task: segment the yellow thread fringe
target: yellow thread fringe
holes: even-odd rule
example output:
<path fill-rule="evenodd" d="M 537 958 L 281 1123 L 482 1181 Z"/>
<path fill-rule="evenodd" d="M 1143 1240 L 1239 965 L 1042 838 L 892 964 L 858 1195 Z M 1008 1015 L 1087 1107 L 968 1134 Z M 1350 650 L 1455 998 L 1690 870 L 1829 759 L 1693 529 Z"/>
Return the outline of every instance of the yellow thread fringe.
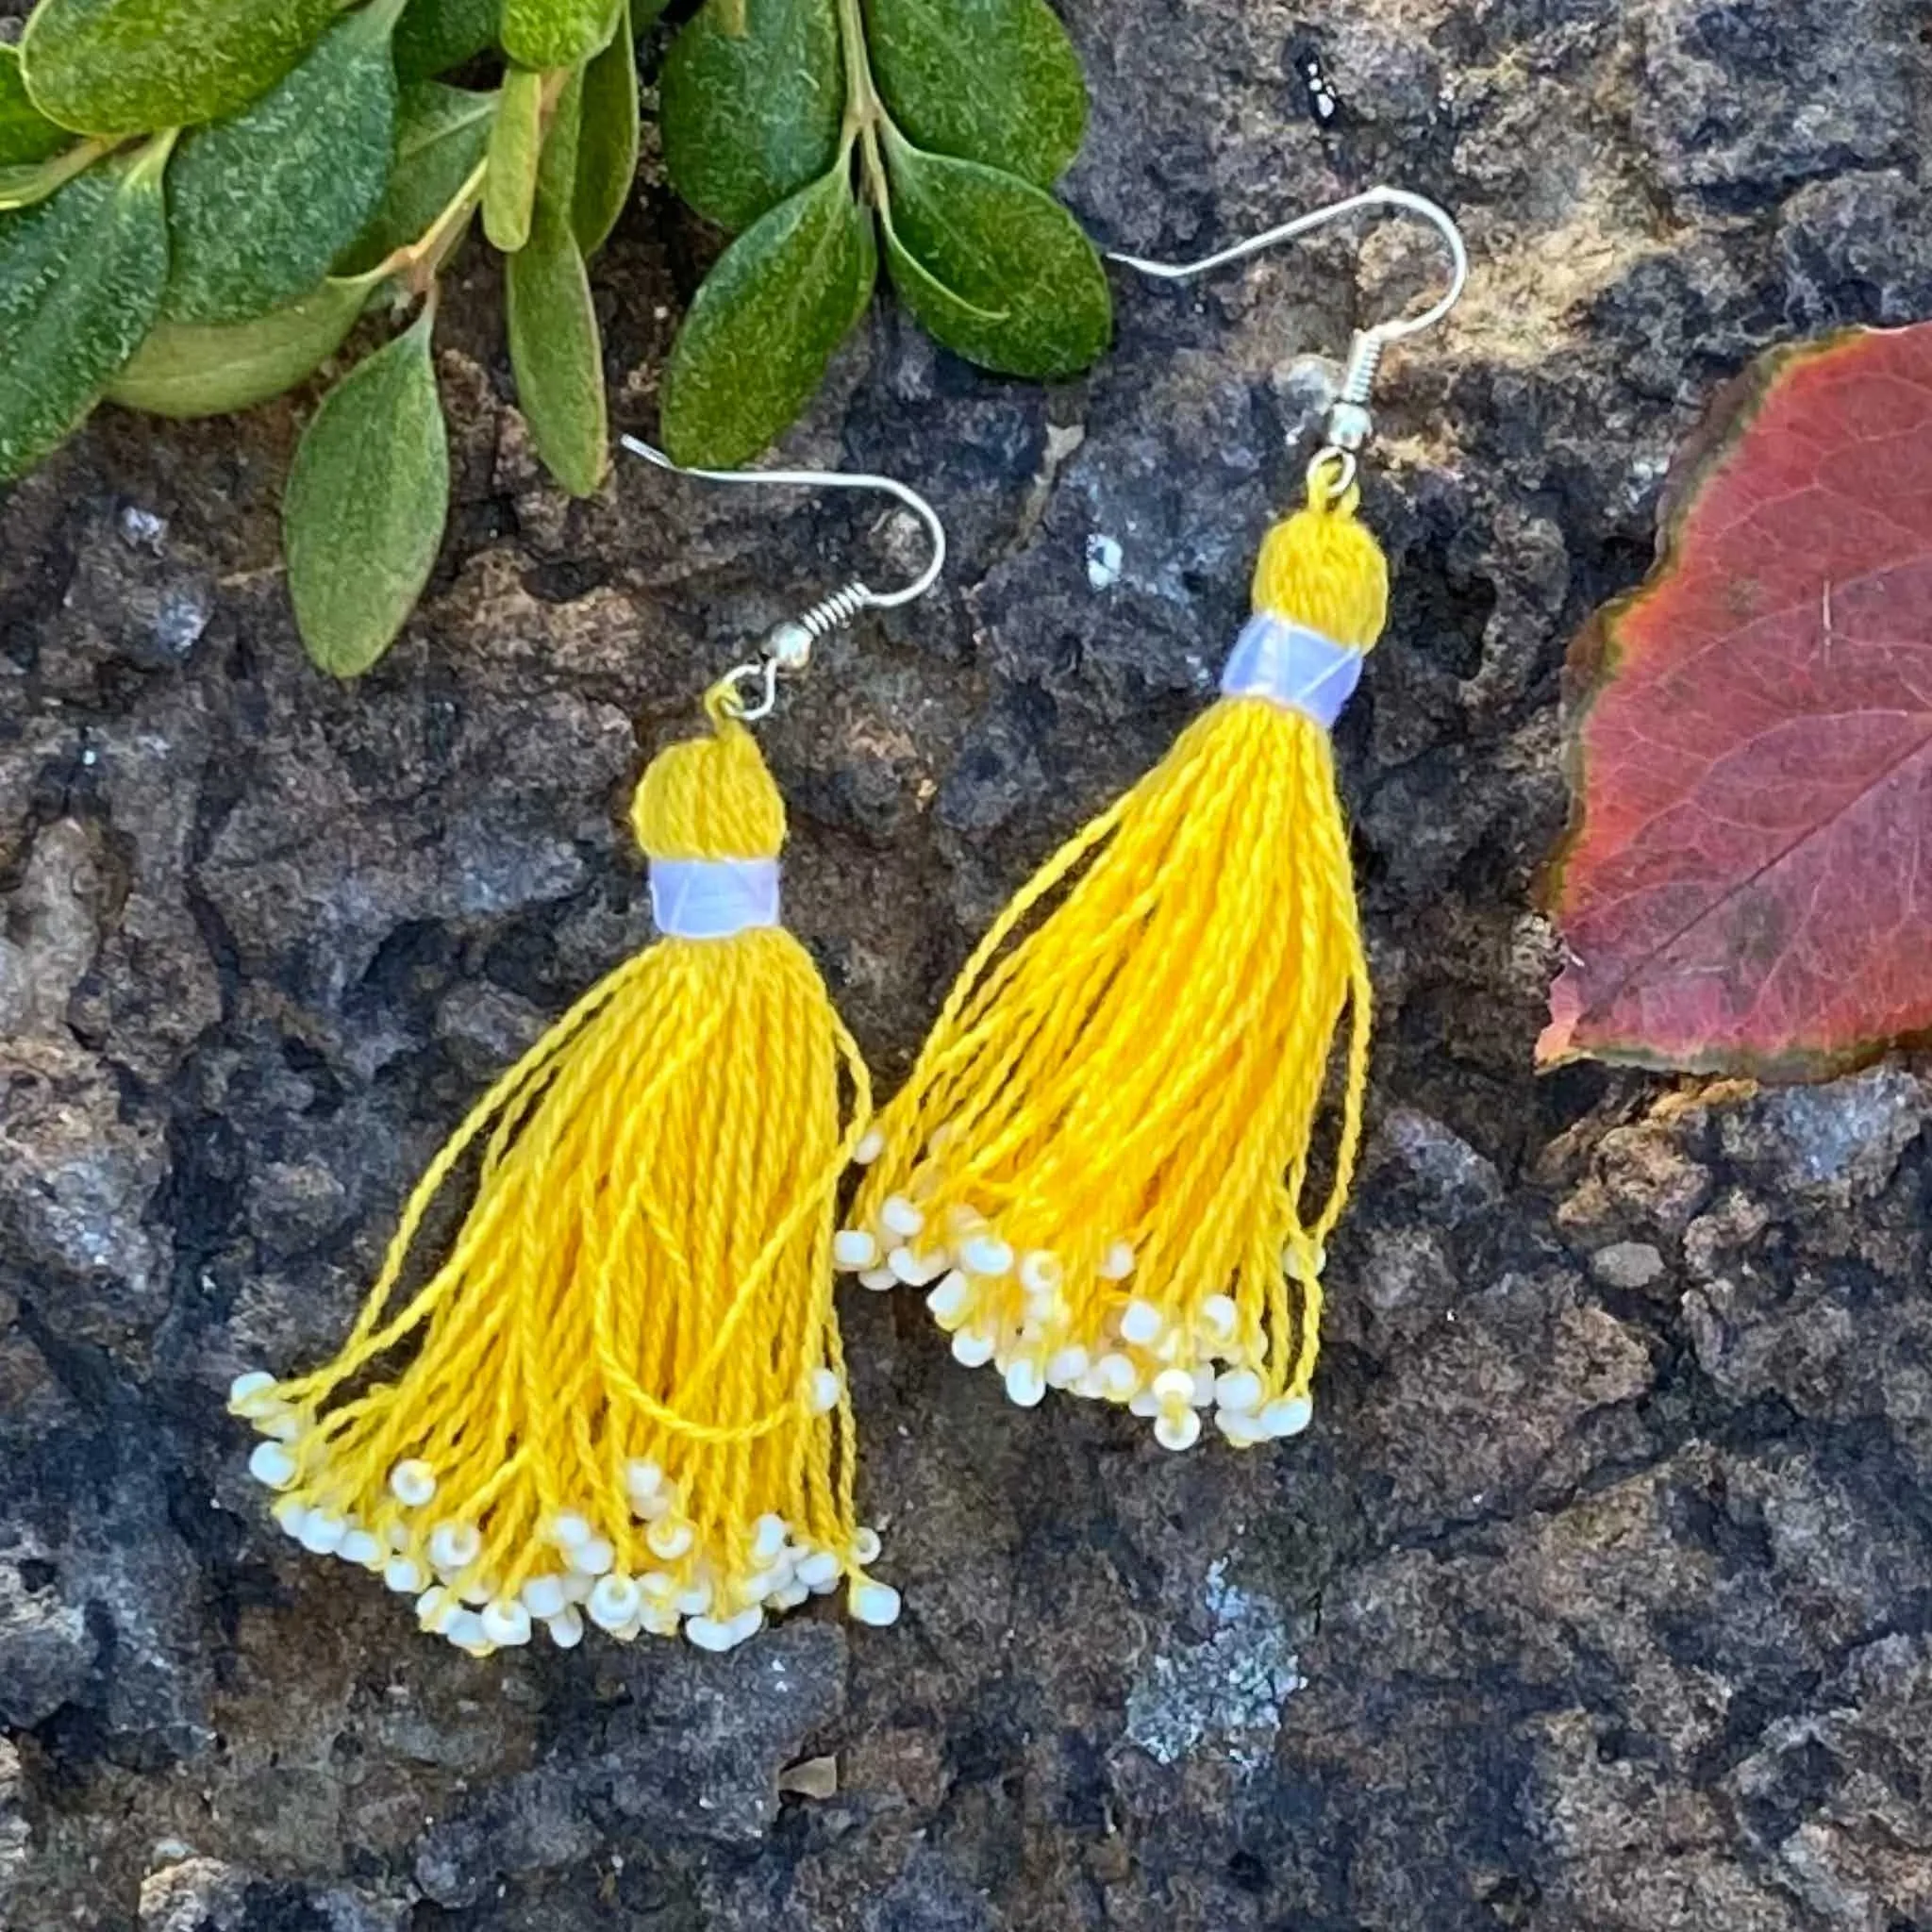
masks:
<path fill-rule="evenodd" d="M 580 1639 L 584 1615 L 622 1638 L 648 1630 L 723 1649 L 753 1633 L 765 1614 L 851 1578 L 854 1614 L 888 1622 L 897 1595 L 864 1575 L 877 1540 L 854 1518 L 854 1424 L 833 1304 L 830 1245 L 836 1188 L 871 1113 L 868 1074 L 807 951 L 784 930 L 758 928 L 724 940 L 660 940 L 593 990 L 485 1096 L 419 1184 L 358 1322 L 334 1362 L 293 1380 L 242 1377 L 231 1406 L 268 1435 L 251 1467 L 281 1492 L 275 1513 L 308 1548 L 346 1555 L 418 1598 L 421 1622 L 475 1654 L 527 1640 L 534 1619 L 566 1646 Z M 775 858 L 785 833 L 785 809 L 753 740 L 712 695 L 713 735 L 668 749 L 646 770 L 632 810 L 639 843 L 656 859 Z M 472 1160 L 475 1194 L 456 1241 L 420 1288 L 405 1289 L 432 1204 Z M 841 1125 L 841 1075 L 854 1097 Z"/>
<path fill-rule="evenodd" d="M 1220 701 L 1186 732 L 1158 770 L 1066 844 L 1017 895 L 963 971 L 907 1085 L 861 1154 L 875 1155 L 839 1252 L 842 1263 L 933 1289 L 927 1299 L 962 1362 L 998 1365 L 1015 1400 L 1030 1407 L 1051 1386 L 1130 1405 L 1174 1449 L 1198 1440 L 1201 1409 L 1215 1406 L 1223 1434 L 1242 1445 L 1306 1427 L 1319 1337 L 1324 1247 L 1343 1208 L 1357 1158 L 1370 1042 L 1371 995 L 1328 735 L 1302 712 L 1249 696 Z M 1309 505 L 1269 534 L 1256 575 L 1256 607 L 1366 653 L 1386 622 L 1387 565 L 1349 491 L 1338 498 L 1312 474 Z M 1334 1180 L 1317 1204 L 1305 1205 L 1313 1131 L 1343 1009 L 1351 1016 Z"/>

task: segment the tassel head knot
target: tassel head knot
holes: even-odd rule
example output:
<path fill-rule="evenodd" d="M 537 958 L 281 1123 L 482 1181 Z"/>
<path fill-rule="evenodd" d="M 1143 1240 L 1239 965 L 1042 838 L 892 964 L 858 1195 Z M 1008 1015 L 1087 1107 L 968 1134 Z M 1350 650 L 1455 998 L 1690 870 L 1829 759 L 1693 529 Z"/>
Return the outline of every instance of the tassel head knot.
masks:
<path fill-rule="evenodd" d="M 1357 517 L 1357 491 L 1352 486 L 1335 494 L 1323 475 L 1311 470 L 1307 506 L 1275 525 L 1264 541 L 1255 576 L 1254 600 L 1256 611 L 1315 630 L 1339 644 L 1365 652 L 1373 648 L 1386 625 L 1389 589 L 1388 566 L 1379 543 Z"/>
<path fill-rule="evenodd" d="M 783 801 L 751 733 L 737 720 L 710 706 L 714 730 L 710 736 L 674 744 L 658 755 L 646 769 L 632 805 L 632 824 L 639 844 L 649 858 L 662 860 L 765 859 L 777 858 L 787 832 Z"/>

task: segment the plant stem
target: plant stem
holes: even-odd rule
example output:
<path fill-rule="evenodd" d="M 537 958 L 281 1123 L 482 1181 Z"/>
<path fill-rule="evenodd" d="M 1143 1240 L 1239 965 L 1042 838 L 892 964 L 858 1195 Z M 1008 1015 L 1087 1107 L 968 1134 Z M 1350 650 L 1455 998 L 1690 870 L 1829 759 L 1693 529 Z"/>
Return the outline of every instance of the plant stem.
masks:
<path fill-rule="evenodd" d="M 413 294 L 433 295 L 440 267 L 464 236 L 482 196 L 488 163 L 480 161 L 452 200 L 415 242 L 400 247 L 356 279 L 372 287 L 386 279 L 398 278 Z"/>
<path fill-rule="evenodd" d="M 861 147 L 868 197 L 883 211 L 889 207 L 889 188 L 877 133 L 886 117 L 871 71 L 860 0 L 838 0 L 838 13 L 846 79 L 846 106 L 842 135 L 847 153 L 856 141 Z"/>
<path fill-rule="evenodd" d="M 42 162 L 0 168 L 0 212 L 15 210 L 44 199 L 122 143 L 116 141 L 92 139 L 80 142 Z"/>

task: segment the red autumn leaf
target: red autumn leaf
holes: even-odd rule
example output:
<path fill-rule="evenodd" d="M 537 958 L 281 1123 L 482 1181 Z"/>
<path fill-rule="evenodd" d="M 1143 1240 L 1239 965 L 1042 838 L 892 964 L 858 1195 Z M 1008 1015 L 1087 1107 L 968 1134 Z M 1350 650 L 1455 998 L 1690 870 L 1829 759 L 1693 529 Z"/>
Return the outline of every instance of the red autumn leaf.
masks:
<path fill-rule="evenodd" d="M 1893 331 L 1854 331 L 1766 357 L 1724 396 L 1681 461 L 1664 509 L 1661 561 L 1638 592 L 1600 613 L 1573 648 L 1568 674 L 1574 818 L 1546 894 L 1570 951 L 1538 1052 L 1544 1064 L 1580 1056 L 1693 1070 L 1815 1078 L 1932 1029 L 1932 324 Z"/>

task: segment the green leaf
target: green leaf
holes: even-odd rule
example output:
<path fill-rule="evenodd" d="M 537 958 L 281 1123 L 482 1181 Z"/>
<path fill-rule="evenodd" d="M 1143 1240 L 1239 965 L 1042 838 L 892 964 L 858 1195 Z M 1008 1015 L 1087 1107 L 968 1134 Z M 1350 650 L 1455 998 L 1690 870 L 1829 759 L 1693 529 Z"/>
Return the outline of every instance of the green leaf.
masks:
<path fill-rule="evenodd" d="M 1079 61 L 1059 21 L 1045 0 L 865 0 L 873 70 L 880 93 L 896 125 L 922 149 L 987 164 L 1043 187 L 1056 181 L 1079 150 L 1086 125 L 1087 92 Z"/>
<path fill-rule="evenodd" d="M 483 216 L 485 232 L 491 244 L 509 255 L 527 242 L 543 134 L 541 104 L 542 75 L 527 68 L 512 67 L 506 73 L 487 141 L 489 169 L 484 187 Z"/>
<path fill-rule="evenodd" d="M 447 517 L 449 484 L 447 436 L 432 360 L 433 308 L 427 306 L 409 329 L 358 366 L 325 400 L 299 444 L 284 496 L 283 523 L 290 591 L 301 634 L 311 658 L 324 670 L 342 678 L 358 675 L 377 661 L 400 631 L 433 570 Z"/>
<path fill-rule="evenodd" d="M 398 79 L 407 84 L 441 75 L 499 43 L 503 0 L 410 0 L 398 23 L 393 41 L 393 57 Z"/>
<path fill-rule="evenodd" d="M 634 37 L 628 7 L 621 10 L 618 27 L 609 45 L 585 68 L 573 218 L 579 247 L 586 258 L 594 256 L 608 240 L 630 196 L 636 176 L 640 142 L 640 97 Z"/>
<path fill-rule="evenodd" d="M 575 496 L 592 495 L 603 482 L 610 461 L 601 339 L 583 256 L 576 240 L 573 213 L 578 158 L 578 124 L 583 84 L 579 79 L 564 95 L 542 157 L 529 242 L 506 263 L 507 326 L 519 403 L 539 455 L 559 484 Z"/>
<path fill-rule="evenodd" d="M 866 308 L 876 276 L 876 254 L 872 217 L 853 197 L 845 167 L 840 165 L 764 217 L 727 250 L 695 297 L 662 377 L 661 432 L 667 450 L 677 462 L 724 468 L 741 465 L 788 427 L 822 381 L 831 357 Z"/>
<path fill-rule="evenodd" d="M 172 321 L 204 324 L 233 323 L 266 314 L 313 288 L 381 204 L 394 154 L 396 90 L 387 39 L 401 0 L 382 0 L 343 21 L 283 81 L 244 111 L 185 139 L 167 178 L 173 262 L 162 311 Z"/>
<path fill-rule="evenodd" d="M 667 54 L 660 81 L 661 137 L 667 171 L 675 189 L 698 212 L 729 230 L 742 231 L 832 167 L 840 152 L 845 104 L 844 70 L 835 0 L 757 0 L 741 37 L 728 31 L 713 0 L 679 34 Z"/>
<path fill-rule="evenodd" d="M 1045 192 L 1008 174 L 972 162 L 927 155 L 907 143 L 889 125 L 884 134 L 892 201 L 887 222 L 888 264 L 895 288 L 909 310 L 939 341 L 986 369 L 1039 380 L 1069 376 L 1090 367 L 1108 346 L 1111 329 L 1111 295 L 1098 254 L 1071 214 Z"/>
<path fill-rule="evenodd" d="M 341 0 L 42 0 L 29 21 L 21 47 L 25 77 L 36 105 L 50 118 L 79 132 L 116 136 L 201 124 L 238 110 L 283 77 L 340 11 Z"/>
<path fill-rule="evenodd" d="M 0 168 L 25 167 L 46 159 L 73 142 L 72 132 L 48 119 L 34 105 L 25 84 L 18 48 L 0 43 Z"/>
<path fill-rule="evenodd" d="M 483 158 L 498 96 L 425 81 L 404 88 L 399 98 L 394 161 L 381 205 L 364 230 L 335 265 L 338 275 L 353 275 L 369 271 L 397 249 L 417 242 L 461 192 Z"/>
<path fill-rule="evenodd" d="M 330 279 L 289 306 L 243 323 L 209 325 L 160 321 L 105 391 L 105 399 L 130 408 L 176 419 L 200 418 L 244 409 L 282 393 L 309 375 L 338 349 L 362 312 L 371 293 L 370 281 Z"/>
<path fill-rule="evenodd" d="M 160 180 L 170 142 L 166 136 L 133 157 L 101 164 L 33 208 L 0 218 L 0 480 L 14 478 L 56 446 L 88 414 L 103 387 L 132 355 L 153 323 L 167 273 L 167 232 Z"/>
<path fill-rule="evenodd" d="M 615 22 L 614 0 L 503 0 L 502 45 L 512 59 L 522 65 L 540 70 L 572 69 L 586 61 L 609 41 Z"/>

